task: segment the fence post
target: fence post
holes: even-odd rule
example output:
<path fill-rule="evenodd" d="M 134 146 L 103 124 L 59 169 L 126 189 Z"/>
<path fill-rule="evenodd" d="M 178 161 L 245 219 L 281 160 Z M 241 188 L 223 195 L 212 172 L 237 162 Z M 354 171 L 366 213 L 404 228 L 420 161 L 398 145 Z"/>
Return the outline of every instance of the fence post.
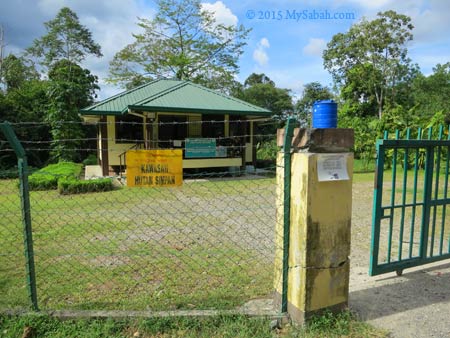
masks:
<path fill-rule="evenodd" d="M 285 131 L 283 147 L 284 174 L 283 195 L 283 249 L 282 272 L 282 289 L 281 310 L 282 314 L 287 312 L 288 296 L 287 298 L 288 286 L 289 247 L 290 225 L 290 205 L 291 173 L 291 148 L 294 125 L 294 119 L 290 118 L 287 121 Z"/>
<path fill-rule="evenodd" d="M 38 311 L 35 269 L 31 218 L 28 179 L 28 169 L 26 155 L 22 146 L 9 123 L 5 122 L 0 124 L 0 129 L 15 152 L 18 159 L 18 170 L 20 186 L 19 185 L 20 193 L 24 241 L 24 250 L 26 261 L 27 289 L 29 298 L 31 303 L 32 309 Z"/>
<path fill-rule="evenodd" d="M 348 300 L 350 242 L 353 154 L 349 152 L 353 144 L 353 129 L 301 129 L 294 133 L 293 150 L 291 156 L 290 191 L 290 201 L 285 198 L 282 201 L 290 204 L 288 237 L 289 243 L 287 275 L 287 288 L 275 281 L 275 302 L 281 302 L 283 308 L 283 292 L 287 289 L 287 311 L 292 320 L 297 323 L 305 323 L 313 314 L 318 314 L 326 310 L 337 311 L 347 307 Z M 281 233 L 280 228 L 280 216 L 277 215 L 277 233 Z M 281 189 L 277 188 L 277 201 L 281 202 Z M 285 174 L 280 170 L 277 176 L 279 185 L 283 181 L 278 176 Z M 275 279 L 280 276 L 276 266 Z M 280 206 L 276 212 L 282 212 Z M 280 164 L 280 154 L 278 158 Z"/>

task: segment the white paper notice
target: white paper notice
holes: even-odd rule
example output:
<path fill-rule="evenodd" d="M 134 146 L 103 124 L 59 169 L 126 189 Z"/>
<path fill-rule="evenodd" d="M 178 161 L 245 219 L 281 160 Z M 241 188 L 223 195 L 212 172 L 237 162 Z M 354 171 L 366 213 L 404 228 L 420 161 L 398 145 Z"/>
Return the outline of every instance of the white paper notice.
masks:
<path fill-rule="evenodd" d="M 347 154 L 319 154 L 317 159 L 318 179 L 320 181 L 328 181 L 345 180 L 349 180 L 347 169 Z"/>

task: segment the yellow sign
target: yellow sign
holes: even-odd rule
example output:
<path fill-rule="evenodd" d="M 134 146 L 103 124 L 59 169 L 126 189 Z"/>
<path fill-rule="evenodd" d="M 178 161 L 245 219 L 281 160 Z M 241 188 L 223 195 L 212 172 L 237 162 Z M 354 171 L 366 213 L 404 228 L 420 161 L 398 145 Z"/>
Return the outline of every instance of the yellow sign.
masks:
<path fill-rule="evenodd" d="M 182 149 L 171 149 L 169 150 L 130 150 L 126 152 L 127 176 L 127 186 L 132 187 L 165 187 L 178 186 L 182 185 L 183 176 L 182 163 Z"/>

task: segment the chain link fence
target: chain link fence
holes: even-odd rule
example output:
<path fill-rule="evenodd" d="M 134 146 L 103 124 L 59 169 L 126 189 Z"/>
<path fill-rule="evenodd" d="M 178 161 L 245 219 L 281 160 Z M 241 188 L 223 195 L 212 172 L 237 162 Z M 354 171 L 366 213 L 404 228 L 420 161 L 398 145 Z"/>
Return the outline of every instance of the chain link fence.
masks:
<path fill-rule="evenodd" d="M 30 204 L 37 299 L 39 310 L 146 310 L 235 309 L 254 298 L 270 298 L 274 283 L 274 266 L 276 237 L 283 234 L 275 234 L 276 210 L 276 194 L 275 163 L 264 168 L 246 167 L 231 171 L 225 169 L 184 174 L 182 187 L 131 188 L 124 185 L 123 177 L 112 177 L 113 190 L 78 194 L 62 194 L 56 188 L 30 192 Z M 18 180 L 14 176 L 14 170 L 1 170 L 0 177 L 0 309 L 23 309 L 31 307 L 27 288 L 32 281 L 26 273 L 26 261 L 24 253 L 24 229 Z M 27 149 L 27 143 L 21 140 L 27 153 L 38 151 L 36 145 Z M 58 174 L 42 171 L 33 175 L 53 176 L 58 179 Z M 11 155 L 11 148 L 2 146 L 1 155 Z"/>

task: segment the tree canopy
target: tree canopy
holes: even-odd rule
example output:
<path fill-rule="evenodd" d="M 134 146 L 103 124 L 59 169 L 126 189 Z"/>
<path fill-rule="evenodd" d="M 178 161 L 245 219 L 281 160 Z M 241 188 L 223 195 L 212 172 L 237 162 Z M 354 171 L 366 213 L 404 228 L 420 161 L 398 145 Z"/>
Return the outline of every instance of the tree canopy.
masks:
<path fill-rule="evenodd" d="M 24 57 L 18 57 L 13 54 L 11 54 L 2 60 L 2 70 L 0 74 L 0 82 L 4 84 L 7 91 L 18 88 L 27 81 L 31 80 L 35 80 L 39 78 L 39 75 L 34 66 L 27 61 Z"/>
<path fill-rule="evenodd" d="M 302 124 L 306 126 L 308 125 L 311 117 L 312 107 L 315 101 L 332 99 L 334 95 L 328 87 L 324 86 L 318 82 L 312 82 L 305 85 L 302 96 L 297 102 L 295 106 L 298 117 Z"/>
<path fill-rule="evenodd" d="M 28 55 L 37 57 L 42 69 L 47 71 L 48 82 L 47 87 L 47 96 L 48 102 L 46 115 L 44 120 L 50 125 L 52 140 L 52 157 L 57 160 L 79 160 L 80 139 L 84 137 L 85 128 L 82 128 L 78 114 L 78 110 L 94 102 L 95 93 L 99 88 L 97 84 L 98 80 L 90 71 L 81 67 L 81 62 L 90 54 L 98 57 L 102 56 L 100 47 L 92 38 L 91 32 L 79 22 L 78 16 L 69 7 L 64 7 L 59 11 L 54 19 L 44 23 L 47 31 L 45 35 L 33 41 L 33 45 L 27 49 Z"/>
<path fill-rule="evenodd" d="M 217 22 L 213 14 L 203 9 L 199 0 L 157 0 L 158 11 L 153 19 L 139 18 L 138 25 L 143 31 L 133 35 L 135 41 L 125 47 L 115 55 L 110 64 L 110 82 L 125 85 L 138 79 L 161 78 L 168 78 L 185 79 L 213 87 L 220 83 L 220 87 L 226 86 L 234 80 L 234 76 L 238 71 L 238 60 L 243 51 L 247 35 L 249 31 L 242 26 L 228 25 Z"/>
<path fill-rule="evenodd" d="M 257 74 L 253 73 L 245 80 L 243 89 L 240 98 L 246 101 L 264 108 L 271 110 L 279 119 L 283 119 L 283 114 L 292 113 L 293 109 L 292 97 L 289 90 L 276 87 L 275 83 L 265 74 Z"/>
<path fill-rule="evenodd" d="M 42 65 L 49 67 L 59 60 L 65 59 L 71 62 L 78 63 L 82 62 L 87 55 L 91 54 L 98 57 L 102 56 L 100 45 L 94 42 L 91 32 L 87 28 L 80 24 L 77 14 L 66 6 L 59 11 L 54 19 L 44 23 L 47 31 L 47 34 L 38 39 L 35 39 L 32 46 L 27 49 L 28 54 L 39 58 Z"/>
<path fill-rule="evenodd" d="M 324 66 L 332 75 L 337 84 L 346 87 L 347 96 L 354 95 L 356 100 L 367 101 L 373 98 L 376 102 L 378 115 L 380 119 L 387 96 L 392 100 L 395 95 L 395 86 L 407 77 L 411 69 L 410 60 L 407 56 L 407 42 L 413 39 L 412 31 L 413 27 L 410 17 L 391 11 L 378 13 L 377 18 L 371 21 L 364 19 L 359 23 L 353 25 L 348 32 L 335 34 L 323 54 Z"/>
<path fill-rule="evenodd" d="M 46 119 L 50 125 L 53 139 L 53 147 L 52 156 L 59 161 L 69 161 L 80 160 L 79 155 L 80 139 L 84 137 L 84 132 L 81 123 L 72 123 L 81 121 L 78 115 L 79 109 L 93 103 L 93 97 L 96 89 L 98 89 L 97 81 L 97 77 L 93 75 L 87 70 L 68 60 L 64 59 L 55 63 L 49 71 L 49 84 L 48 97 L 49 101 Z"/>
<path fill-rule="evenodd" d="M 442 112 L 445 116 L 446 123 L 450 123 L 450 103 L 449 99 L 450 95 L 450 61 L 445 64 L 437 64 L 433 69 L 433 73 L 428 76 L 427 77 L 421 74 L 415 78 L 412 84 L 412 95 L 415 107 L 415 111 L 429 117 L 438 112 Z"/>

